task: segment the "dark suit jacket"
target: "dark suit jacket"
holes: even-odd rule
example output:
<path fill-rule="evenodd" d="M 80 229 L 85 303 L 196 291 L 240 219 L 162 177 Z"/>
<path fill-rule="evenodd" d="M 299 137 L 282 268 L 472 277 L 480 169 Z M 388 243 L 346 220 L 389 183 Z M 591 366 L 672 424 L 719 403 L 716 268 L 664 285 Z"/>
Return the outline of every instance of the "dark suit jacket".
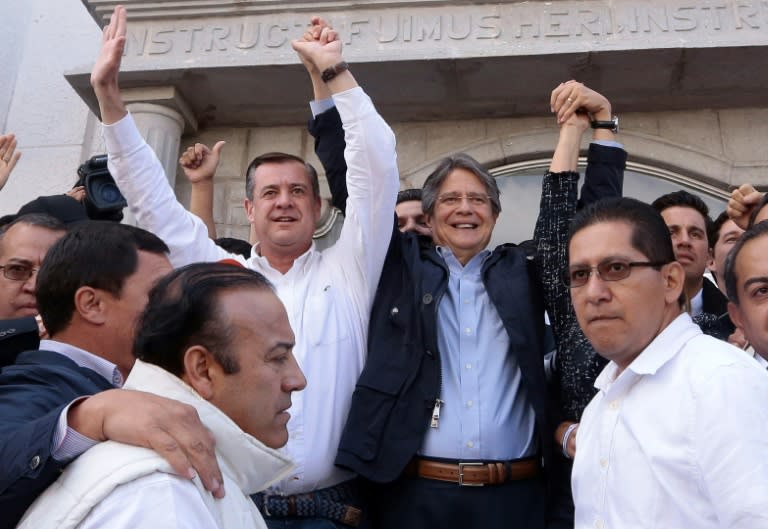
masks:
<path fill-rule="evenodd" d="M 18 354 L 22 352 L 38 348 L 40 342 L 38 324 L 33 316 L 4 320 L 0 320 L 0 368 L 14 363 Z"/>
<path fill-rule="evenodd" d="M 92 370 L 80 367 L 68 358 L 55 352 L 35 350 L 20 353 L 14 365 L 3 368 L 0 374 L 0 514 L 0 529 L 9 529 L 14 527 L 25 511 L 43 490 L 56 480 L 66 464 L 55 460 L 51 454 L 51 445 L 61 411 L 73 400 L 80 396 L 91 395 L 114 387 L 111 383 Z"/>
<path fill-rule="evenodd" d="M 728 300 L 714 283 L 705 278 L 703 281 L 702 294 L 702 313 L 695 317 L 693 321 L 698 324 L 704 333 L 714 337 L 725 341 L 735 330 L 735 326 L 730 319 L 727 310 L 727 306 Z"/>

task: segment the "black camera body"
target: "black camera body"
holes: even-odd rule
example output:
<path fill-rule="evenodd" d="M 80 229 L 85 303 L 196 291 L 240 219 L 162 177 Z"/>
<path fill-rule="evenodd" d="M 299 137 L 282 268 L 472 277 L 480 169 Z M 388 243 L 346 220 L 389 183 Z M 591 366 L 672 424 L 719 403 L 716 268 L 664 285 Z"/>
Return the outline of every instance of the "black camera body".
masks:
<path fill-rule="evenodd" d="M 82 164 L 77 171 L 79 178 L 75 186 L 84 186 L 85 190 L 84 204 L 88 218 L 95 220 L 107 220 L 120 222 L 123 218 L 123 209 L 127 206 L 127 202 L 117 186 L 107 167 L 107 154 L 94 156 Z"/>

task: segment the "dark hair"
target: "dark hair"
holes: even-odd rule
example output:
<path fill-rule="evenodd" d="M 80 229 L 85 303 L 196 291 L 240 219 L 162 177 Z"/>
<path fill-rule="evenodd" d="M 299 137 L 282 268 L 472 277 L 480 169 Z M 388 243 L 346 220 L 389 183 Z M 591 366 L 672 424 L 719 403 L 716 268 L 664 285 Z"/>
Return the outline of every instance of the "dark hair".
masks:
<path fill-rule="evenodd" d="M 601 200 L 591 204 L 576 214 L 569 231 L 569 244 L 574 235 L 579 231 L 595 224 L 607 222 L 624 222 L 632 228 L 632 234 L 630 242 L 633 248 L 640 252 L 650 261 L 668 263 L 676 260 L 668 228 L 658 211 L 647 204 L 636 199 L 624 197 Z"/>
<path fill-rule="evenodd" d="M 108 221 L 85 221 L 76 225 L 50 248 L 38 273 L 36 288 L 37 306 L 45 327 L 51 336 L 63 330 L 70 322 L 75 309 L 74 297 L 77 290 L 85 285 L 106 291 L 116 296 L 120 295 L 126 278 L 133 274 L 138 266 L 138 250 L 165 256 L 169 251 L 167 245 L 154 234 L 136 227 Z"/>
<path fill-rule="evenodd" d="M 225 290 L 249 288 L 259 290 L 273 290 L 271 283 L 260 273 L 243 267 L 220 263 L 195 263 L 177 269 L 160 280 L 149 293 L 149 302 L 139 319 L 134 345 L 134 355 L 141 360 L 157 365 L 177 376 L 184 374 L 183 357 L 186 350 L 193 345 L 202 345 L 211 352 L 227 374 L 237 373 L 240 368 L 238 360 L 230 351 L 231 335 L 230 326 L 218 306 L 218 295 Z"/>
<path fill-rule="evenodd" d="M 713 236 L 713 222 L 709 214 L 709 209 L 705 202 L 698 196 L 684 190 L 675 191 L 661 196 L 652 202 L 651 206 L 660 213 L 671 207 L 685 207 L 693 209 L 701 214 L 704 220 L 705 226 L 705 232 L 707 236 L 707 243 L 709 248 L 713 248 L 715 240 Z"/>
<path fill-rule="evenodd" d="M 483 183 L 490 198 L 493 214 L 501 213 L 500 192 L 496 180 L 479 162 L 467 154 L 459 153 L 442 159 L 436 168 L 427 178 L 422 189 L 422 210 L 429 215 L 433 215 L 438 193 L 442 184 L 454 169 L 464 169 L 474 174 Z"/>
<path fill-rule="evenodd" d="M 757 217 L 760 212 L 768 203 L 768 193 L 765 193 L 758 204 L 754 208 L 750 214 L 750 215 L 747 227 L 750 228 L 754 225 Z"/>
<path fill-rule="evenodd" d="M 302 164 L 305 168 L 307 177 L 309 179 L 314 197 L 320 197 L 319 183 L 317 172 L 313 166 L 299 157 L 294 155 L 278 152 L 270 152 L 258 156 L 251 161 L 246 170 L 246 198 L 253 201 L 254 197 L 253 194 L 255 185 L 254 176 L 256 170 L 259 166 L 270 163 L 273 164 L 281 164 L 295 162 Z"/>
<path fill-rule="evenodd" d="M 670 263 L 676 260 L 669 230 L 659 212 L 649 205 L 636 199 L 625 197 L 602 199 L 589 205 L 577 213 L 570 227 L 568 239 L 568 246 L 576 233 L 590 226 L 607 222 L 622 222 L 630 226 L 632 230 L 630 241 L 632 247 L 643 254 L 651 262 Z M 678 302 L 682 306 L 685 302 L 685 293 L 681 292 Z"/>
<path fill-rule="evenodd" d="M 711 228 L 711 246 L 713 250 L 715 245 L 719 239 L 722 227 L 730 218 L 726 211 L 721 212 L 712 223 Z"/>
<path fill-rule="evenodd" d="M 745 244 L 750 241 L 768 234 L 768 220 L 752 225 L 740 238 L 731 250 L 726 258 L 724 276 L 727 295 L 730 301 L 737 305 L 739 304 L 737 282 L 737 278 L 735 269 L 738 256 Z"/>
<path fill-rule="evenodd" d="M 398 192 L 396 201 L 396 205 L 403 202 L 412 201 L 422 201 L 422 189 L 410 188 Z"/>
<path fill-rule="evenodd" d="M 41 228 L 56 232 L 60 232 L 64 233 L 67 229 L 63 222 L 52 216 L 40 213 L 32 213 L 19 216 L 17 216 L 7 224 L 0 229 L 0 254 L 3 250 L 2 245 L 5 233 L 13 226 L 18 224 L 22 224 Z"/>
<path fill-rule="evenodd" d="M 240 255 L 247 259 L 251 257 L 252 249 L 252 245 L 247 241 L 239 239 L 227 237 L 214 239 L 214 243 L 228 252 Z"/>

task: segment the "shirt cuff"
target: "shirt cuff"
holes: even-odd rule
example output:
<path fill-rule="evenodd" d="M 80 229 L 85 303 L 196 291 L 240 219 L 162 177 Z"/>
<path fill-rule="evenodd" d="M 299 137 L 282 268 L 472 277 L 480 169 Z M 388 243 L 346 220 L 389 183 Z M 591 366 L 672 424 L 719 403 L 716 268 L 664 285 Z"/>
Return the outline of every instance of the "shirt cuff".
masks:
<path fill-rule="evenodd" d="M 623 149 L 623 144 L 619 142 L 612 140 L 594 140 L 590 142 L 592 143 L 607 147 L 611 147 Z"/>
<path fill-rule="evenodd" d="M 144 141 L 129 111 L 122 119 L 110 125 L 102 124 L 102 134 L 104 139 L 107 152 L 111 156 L 117 156 L 134 151 L 141 146 Z"/>
<path fill-rule="evenodd" d="M 62 410 L 52 442 L 51 453 L 53 459 L 62 463 L 66 463 L 74 459 L 98 443 L 99 442 L 83 435 L 68 426 L 67 419 L 68 411 L 72 405 L 81 401 L 89 397 L 81 397 L 71 402 L 67 407 Z"/>
<path fill-rule="evenodd" d="M 310 110 L 311 108 L 313 118 L 315 118 L 320 114 L 334 107 L 336 102 L 331 98 L 325 98 L 327 99 L 316 100 L 310 101 Z"/>

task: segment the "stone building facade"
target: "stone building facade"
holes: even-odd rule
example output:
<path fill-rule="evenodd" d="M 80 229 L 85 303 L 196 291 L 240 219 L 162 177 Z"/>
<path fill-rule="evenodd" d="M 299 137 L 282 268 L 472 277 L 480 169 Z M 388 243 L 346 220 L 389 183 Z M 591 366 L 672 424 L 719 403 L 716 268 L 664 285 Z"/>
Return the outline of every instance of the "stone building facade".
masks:
<path fill-rule="evenodd" d="M 351 5 L 342 1 L 200 0 L 168 1 L 122 0 L 129 12 L 129 34 L 120 83 L 145 136 L 163 161 L 182 202 L 188 200 L 189 188 L 176 164 L 180 149 L 195 142 L 227 141 L 222 164 L 216 176 L 215 218 L 220 236 L 247 237 L 248 230 L 243 209 L 245 167 L 254 155 L 274 149 L 295 153 L 317 163 L 306 127 L 311 86 L 290 45 L 313 14 L 323 14 L 341 32 L 346 60 L 397 135 L 402 187 L 419 187 L 439 158 L 457 151 L 466 151 L 497 172 L 505 203 L 497 239 L 517 241 L 530 237 L 538 203 L 538 183 L 556 142 L 557 128 L 549 112 L 549 93 L 561 80 L 578 79 L 608 95 L 621 122 L 620 138 L 631 156 L 626 193 L 647 200 L 683 185 L 702 194 L 717 214 L 730 187 L 746 181 L 768 185 L 768 67 L 768 2 L 761 0 L 606 0 L 566 1 L 371 0 Z M 98 110 L 88 83 L 88 61 L 66 71 L 66 81 L 92 111 Z M 83 158 L 99 149 L 97 120 L 91 114 L 80 128 Z M 82 0 L 95 23 L 101 26 L 118 1 Z M 318 235 L 333 231 L 339 220 L 326 206 Z M 99 37 L 94 38 L 86 56 L 95 57 Z M 7 197 L 0 197 L 0 205 L 8 207 Z"/>

